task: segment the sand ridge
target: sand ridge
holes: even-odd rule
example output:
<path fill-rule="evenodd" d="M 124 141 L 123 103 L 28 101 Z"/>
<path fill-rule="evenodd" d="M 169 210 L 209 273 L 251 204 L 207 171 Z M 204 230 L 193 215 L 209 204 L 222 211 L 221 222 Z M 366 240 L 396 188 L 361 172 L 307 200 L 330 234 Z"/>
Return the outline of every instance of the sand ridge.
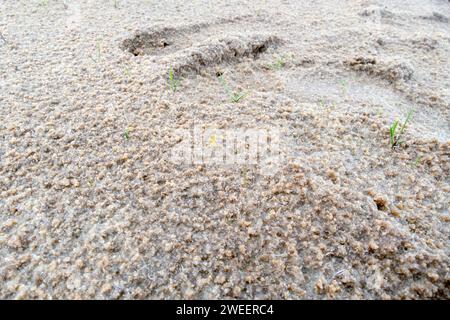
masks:
<path fill-rule="evenodd" d="M 449 1 L 301 1 L 192 1 L 81 1 L 78 8 L 62 1 L 5 1 L 0 8 L 0 201 L 0 297 L 23 299 L 99 298 L 114 299 L 176 298 L 245 299 L 449 299 L 449 264 L 448 226 L 449 218 L 449 137 L 450 65 Z M 171 152 L 184 138 L 176 130 L 192 130 L 197 126 L 225 129 L 272 128 L 281 132 L 279 171 L 274 175 L 263 175 L 258 165 L 185 164 L 172 161 Z M 402 146 L 393 151 L 389 145 L 389 128 L 394 119 L 404 119 L 409 109 L 416 110 Z M 170 89 L 168 74 L 171 67 L 178 82 L 176 90 Z M 237 102 L 231 102 L 229 92 L 246 94 Z M 226 80 L 228 91 L 218 77 Z"/>

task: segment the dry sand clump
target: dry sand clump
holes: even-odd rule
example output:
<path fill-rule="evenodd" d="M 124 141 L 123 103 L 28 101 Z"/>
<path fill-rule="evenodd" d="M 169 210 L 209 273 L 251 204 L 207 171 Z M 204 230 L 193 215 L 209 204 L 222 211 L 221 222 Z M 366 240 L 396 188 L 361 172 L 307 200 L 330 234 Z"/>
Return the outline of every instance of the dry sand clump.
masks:
<path fill-rule="evenodd" d="M 103 298 L 112 299 L 157 298 L 349 299 L 449 299 L 449 149 L 450 54 L 449 2 L 444 0 L 390 1 L 240 1 L 116 1 L 81 1 L 78 7 L 62 1 L 4 1 L 0 9 L 0 138 L 0 298 Z M 197 125 L 227 130 L 253 128 L 278 129 L 280 136 L 277 174 L 264 174 L 259 165 L 186 164 L 172 161 L 171 151 L 188 138 L 178 130 L 191 131 Z M 396 118 L 404 119 L 410 109 L 415 111 L 402 145 L 394 150 L 389 146 L 389 127 Z M 175 71 L 176 88 L 168 85 L 169 68 Z M 230 101 L 230 93 L 244 93 L 237 103 Z"/>

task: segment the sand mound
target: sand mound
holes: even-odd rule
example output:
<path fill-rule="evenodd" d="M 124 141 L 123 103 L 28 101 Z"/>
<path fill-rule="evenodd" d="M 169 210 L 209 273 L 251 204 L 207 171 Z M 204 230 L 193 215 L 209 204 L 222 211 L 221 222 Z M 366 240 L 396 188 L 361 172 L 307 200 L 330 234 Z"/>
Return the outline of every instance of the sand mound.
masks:
<path fill-rule="evenodd" d="M 250 36 L 240 36 L 223 38 L 210 41 L 193 48 L 188 49 L 178 54 L 173 58 L 174 62 L 173 67 L 176 73 L 183 74 L 190 71 L 200 72 L 200 70 L 227 62 L 236 62 L 243 58 L 248 57 L 255 59 L 259 57 L 259 55 L 276 46 L 280 41 L 277 37 L 273 36 L 255 35 Z"/>
<path fill-rule="evenodd" d="M 410 64 L 403 62 L 380 63 L 374 58 L 367 58 L 360 57 L 344 62 L 352 69 L 358 71 L 364 72 L 370 75 L 376 76 L 393 82 L 400 80 L 407 81 L 411 79 L 413 75 L 414 71 Z"/>
<path fill-rule="evenodd" d="M 130 0 L 69 2 L 49 1 L 3 1 L 0 7 L 0 169 L 0 297 L 5 298 L 214 299 L 449 299 L 449 281 L 450 103 L 448 1 L 323 1 L 245 1 L 163 1 Z M 415 111 L 396 149 L 390 147 L 389 130 L 395 120 L 403 121 L 410 110 Z"/>

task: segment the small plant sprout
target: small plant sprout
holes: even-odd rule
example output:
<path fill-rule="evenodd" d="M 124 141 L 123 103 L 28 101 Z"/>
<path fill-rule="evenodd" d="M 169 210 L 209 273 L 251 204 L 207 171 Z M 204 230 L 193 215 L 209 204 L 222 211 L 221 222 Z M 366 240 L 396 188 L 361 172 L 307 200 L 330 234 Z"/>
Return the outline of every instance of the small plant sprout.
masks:
<path fill-rule="evenodd" d="M 242 176 L 243 174 L 242 182 L 242 186 L 245 188 L 249 187 L 248 186 L 248 171 L 247 167 L 244 167 L 242 170 Z"/>
<path fill-rule="evenodd" d="M 390 144 L 392 149 L 393 149 L 397 146 L 403 143 L 402 137 L 405 132 L 406 128 L 412 117 L 414 110 L 410 110 L 408 113 L 406 118 L 401 126 L 399 120 L 394 121 L 390 128 Z M 399 127 L 400 124 L 400 129 Z"/>
<path fill-rule="evenodd" d="M 176 80 L 174 74 L 174 73 L 172 66 L 169 70 L 169 83 L 170 89 L 174 92 L 176 91 L 180 83 L 180 80 Z"/>
<path fill-rule="evenodd" d="M 97 59 L 94 58 L 92 54 L 90 57 L 93 61 L 95 63 L 96 63 L 100 60 L 101 56 L 101 47 L 100 42 L 97 41 L 96 46 L 97 55 Z"/>
<path fill-rule="evenodd" d="M 286 62 L 284 58 L 282 57 L 278 57 L 280 58 L 277 58 L 276 62 L 273 64 L 271 66 L 272 69 L 281 70 L 286 64 Z"/>
<path fill-rule="evenodd" d="M 234 103 L 238 103 L 241 99 L 245 97 L 245 94 L 243 93 L 234 93 L 231 97 L 231 101 Z"/>
<path fill-rule="evenodd" d="M 235 92 L 231 91 L 226 81 L 223 76 L 224 75 L 221 75 L 218 77 L 220 82 L 224 88 L 231 102 L 236 103 L 237 103 L 243 98 L 247 95 L 246 94 L 241 92 Z"/>
<path fill-rule="evenodd" d="M 322 98 L 318 100 L 319 103 L 322 108 L 326 107 L 325 106 L 325 103 L 324 98 L 323 100 Z"/>
<path fill-rule="evenodd" d="M 129 140 L 130 136 L 130 131 L 127 127 L 127 130 L 126 128 L 123 134 L 123 136 L 125 140 Z"/>
<path fill-rule="evenodd" d="M 124 68 L 124 73 L 126 77 L 129 77 L 130 75 L 130 70 L 126 65 Z"/>
<path fill-rule="evenodd" d="M 415 160 L 413 164 L 417 167 L 420 163 L 423 157 L 422 155 L 418 155 Z"/>

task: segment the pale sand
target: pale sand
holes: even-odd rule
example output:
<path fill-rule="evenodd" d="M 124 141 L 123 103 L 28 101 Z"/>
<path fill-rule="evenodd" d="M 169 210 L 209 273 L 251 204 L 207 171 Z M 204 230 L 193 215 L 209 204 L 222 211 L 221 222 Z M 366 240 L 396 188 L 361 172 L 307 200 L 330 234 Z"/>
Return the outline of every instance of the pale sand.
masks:
<path fill-rule="evenodd" d="M 450 4 L 448 0 L 310 1 L 240 1 L 236 0 L 150 1 L 80 1 L 80 7 L 55 0 L 18 1 L 1 0 L 0 15 L 0 298 L 91 298 L 124 299 L 148 298 L 361 299 L 449 299 L 449 198 Z M 171 162 L 171 150 L 185 137 L 177 135 L 175 129 L 191 129 L 196 125 L 226 129 L 247 128 L 279 128 L 282 162 L 276 175 L 262 175 L 259 165 L 185 165 Z M 389 145 L 389 127 L 396 118 L 403 120 L 410 109 L 416 110 L 401 147 L 393 151 Z M 231 90 L 247 93 L 238 103 L 230 102 L 218 76 L 222 74 Z M 180 82 L 176 92 L 169 90 L 168 69 L 172 68 Z"/>

